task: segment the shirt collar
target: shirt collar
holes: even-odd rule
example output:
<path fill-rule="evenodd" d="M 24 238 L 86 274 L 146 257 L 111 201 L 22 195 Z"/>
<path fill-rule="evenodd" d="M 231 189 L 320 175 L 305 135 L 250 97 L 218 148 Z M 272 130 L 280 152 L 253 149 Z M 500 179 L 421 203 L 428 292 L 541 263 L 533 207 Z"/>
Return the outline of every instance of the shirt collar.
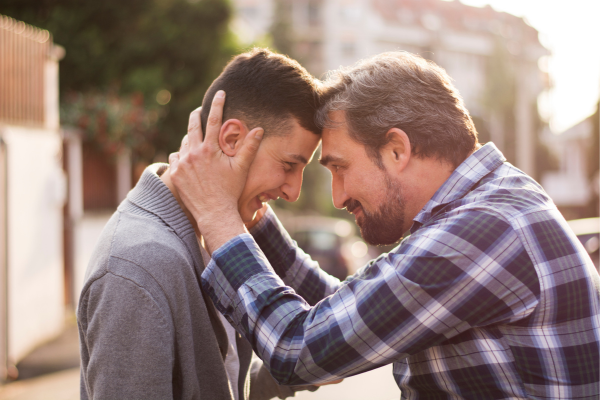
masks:
<path fill-rule="evenodd" d="M 489 142 L 477 150 L 456 168 L 450 176 L 426 204 L 413 220 L 421 225 L 427 222 L 430 218 L 434 209 L 439 206 L 447 204 L 457 199 L 464 197 L 482 178 L 502 165 L 506 160 L 503 155 L 492 142 Z"/>

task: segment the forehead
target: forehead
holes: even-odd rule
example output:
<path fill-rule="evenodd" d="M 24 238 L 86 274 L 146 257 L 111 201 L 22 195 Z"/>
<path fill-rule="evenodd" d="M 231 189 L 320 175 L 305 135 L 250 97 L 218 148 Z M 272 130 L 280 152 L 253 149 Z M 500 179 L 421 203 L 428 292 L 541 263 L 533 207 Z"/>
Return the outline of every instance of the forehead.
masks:
<path fill-rule="evenodd" d="M 341 160 L 349 162 L 359 157 L 366 157 L 366 153 L 363 145 L 354 140 L 349 134 L 344 114 L 342 111 L 335 111 L 328 114 L 332 122 L 332 126 L 323 130 L 322 139 L 322 149 L 321 160 L 329 159 L 336 160 Z"/>
<path fill-rule="evenodd" d="M 294 119 L 292 119 L 290 124 L 287 124 L 286 132 L 281 132 L 284 134 L 273 136 L 266 136 L 265 140 L 262 146 L 266 146 L 281 153 L 300 154 L 308 160 L 313 154 L 321 139 L 321 137 L 304 128 Z"/>

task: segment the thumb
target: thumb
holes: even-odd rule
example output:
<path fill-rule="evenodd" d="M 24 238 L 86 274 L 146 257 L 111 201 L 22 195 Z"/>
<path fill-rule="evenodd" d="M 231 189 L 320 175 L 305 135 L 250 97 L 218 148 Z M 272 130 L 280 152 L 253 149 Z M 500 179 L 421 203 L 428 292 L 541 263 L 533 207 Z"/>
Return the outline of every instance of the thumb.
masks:
<path fill-rule="evenodd" d="M 245 168 L 249 168 L 255 157 L 261 142 L 264 132 L 263 128 L 256 128 L 249 132 L 244 140 L 241 148 L 236 158 L 238 159 L 239 165 Z"/>

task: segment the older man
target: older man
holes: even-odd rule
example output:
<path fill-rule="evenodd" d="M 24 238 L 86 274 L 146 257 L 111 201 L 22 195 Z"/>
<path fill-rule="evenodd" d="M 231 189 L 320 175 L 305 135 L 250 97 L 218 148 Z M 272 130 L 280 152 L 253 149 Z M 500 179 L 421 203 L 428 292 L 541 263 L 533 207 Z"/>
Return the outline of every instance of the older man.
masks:
<path fill-rule="evenodd" d="M 214 302 L 248 340 L 280 383 L 293 384 L 324 382 L 394 363 L 394 376 L 405 399 L 597 399 L 600 394 L 600 279 L 589 257 L 545 192 L 534 180 L 508 163 L 493 144 L 479 145 L 471 118 L 443 69 L 409 53 L 385 53 L 338 72 L 331 81 L 317 118 L 324 129 L 321 163 L 333 173 L 333 204 L 354 214 L 364 238 L 371 243 L 394 243 L 410 232 L 394 250 L 377 258 L 342 283 L 328 276 L 295 245 L 270 209 L 262 208 L 260 221 L 247 233 L 235 206 L 245 182 L 245 175 L 260 141 L 249 136 L 236 157 L 223 157 L 214 144 L 219 130 L 221 100 L 214 101 L 204 144 L 198 131 L 190 132 L 190 150 L 172 158 L 173 181 L 197 222 L 213 257 L 202 276 L 202 285 Z"/>

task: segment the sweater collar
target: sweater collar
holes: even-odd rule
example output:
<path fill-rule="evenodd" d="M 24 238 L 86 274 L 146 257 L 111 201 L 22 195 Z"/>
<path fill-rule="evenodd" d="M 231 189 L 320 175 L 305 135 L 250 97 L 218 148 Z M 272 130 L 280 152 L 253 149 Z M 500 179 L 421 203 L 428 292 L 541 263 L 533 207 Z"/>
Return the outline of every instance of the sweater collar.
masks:
<path fill-rule="evenodd" d="M 179 237 L 183 238 L 194 233 L 194 229 L 192 225 L 172 193 L 160 178 L 159 173 L 169 165 L 162 163 L 155 163 L 146 168 L 135 187 L 128 194 L 127 199 L 132 203 L 158 217 L 166 223 Z"/>
<path fill-rule="evenodd" d="M 137 184 L 129 193 L 127 197 L 128 201 L 138 207 L 154 215 L 163 221 L 178 237 L 182 239 L 194 259 L 195 266 L 198 270 L 199 276 L 205 267 L 196 238 L 194 228 L 172 193 L 160 178 L 158 174 L 161 170 L 166 168 L 169 164 L 157 163 L 149 166 L 145 169 Z"/>

